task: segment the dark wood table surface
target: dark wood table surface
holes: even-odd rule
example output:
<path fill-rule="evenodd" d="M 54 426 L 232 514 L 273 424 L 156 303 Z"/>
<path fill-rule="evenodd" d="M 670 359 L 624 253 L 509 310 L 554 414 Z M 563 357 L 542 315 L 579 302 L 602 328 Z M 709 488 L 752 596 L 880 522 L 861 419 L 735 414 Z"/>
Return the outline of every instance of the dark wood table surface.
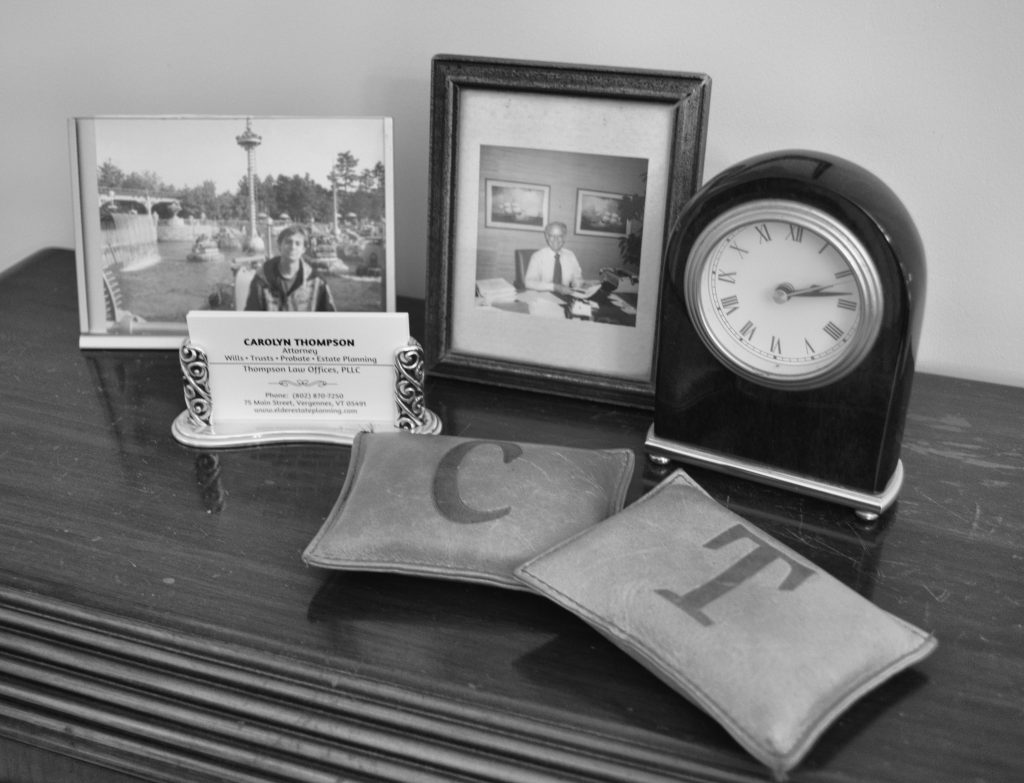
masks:
<path fill-rule="evenodd" d="M 459 781 L 762 781 L 770 777 L 717 724 L 576 618 L 532 594 L 437 580 L 326 571 L 305 566 L 299 558 L 338 496 L 348 466 L 349 447 L 296 444 L 204 452 L 181 446 L 169 431 L 184 406 L 174 351 L 79 351 L 74 255 L 68 250 L 44 250 L 0 277 L 0 781 Z M 874 690 L 840 717 L 791 776 L 793 781 L 938 781 L 988 783 L 1024 780 L 1024 390 L 921 374 L 917 376 L 903 450 L 907 479 L 896 508 L 870 527 L 842 508 L 697 470 L 690 471 L 717 499 L 811 558 L 881 607 L 938 636 L 939 648 L 931 657 Z M 632 447 L 639 455 L 630 501 L 660 478 L 641 453 L 649 412 L 429 378 L 428 402 L 450 434 L 594 447 Z"/>

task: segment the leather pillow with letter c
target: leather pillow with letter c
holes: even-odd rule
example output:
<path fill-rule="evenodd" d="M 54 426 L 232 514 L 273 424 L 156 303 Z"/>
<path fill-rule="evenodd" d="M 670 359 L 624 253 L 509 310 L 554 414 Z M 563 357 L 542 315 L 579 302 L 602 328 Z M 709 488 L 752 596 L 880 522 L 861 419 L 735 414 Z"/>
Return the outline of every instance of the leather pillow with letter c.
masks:
<path fill-rule="evenodd" d="M 528 585 L 589 623 L 673 688 L 714 717 L 749 752 L 781 778 L 798 763 L 828 725 L 856 700 L 897 672 L 927 657 L 937 645 L 934 637 L 888 613 L 711 498 L 680 469 L 622 512 L 524 564 L 515 574 Z"/>
<path fill-rule="evenodd" d="M 361 433 L 355 437 L 348 473 L 339 498 L 322 527 L 302 555 L 307 564 L 333 569 L 393 572 L 471 581 L 517 589 L 526 589 L 512 574 L 518 565 L 563 540 L 621 510 L 633 471 L 635 458 L 631 449 L 593 450 L 524 443 L 402 433 Z"/>

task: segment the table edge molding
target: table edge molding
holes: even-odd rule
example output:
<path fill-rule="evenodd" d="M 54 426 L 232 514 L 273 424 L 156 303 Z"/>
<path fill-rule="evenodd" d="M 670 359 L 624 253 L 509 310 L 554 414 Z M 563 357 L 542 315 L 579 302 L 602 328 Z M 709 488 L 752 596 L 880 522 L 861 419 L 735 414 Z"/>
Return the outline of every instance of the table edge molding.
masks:
<path fill-rule="evenodd" d="M 0 735 L 126 772 L 176 782 L 185 771 L 194 780 L 255 781 L 271 780 L 306 781 L 354 779 L 433 782 L 461 780 L 526 781 L 583 780 L 592 781 L 761 780 L 760 767 L 735 758 L 732 770 L 719 753 L 699 761 L 670 747 L 656 747 L 643 732 L 608 734 L 582 716 L 573 716 L 574 726 L 515 713 L 510 705 L 446 698 L 232 644 L 218 643 L 10 588 L 0 587 L 0 696 L 15 707 L 0 721 Z"/>

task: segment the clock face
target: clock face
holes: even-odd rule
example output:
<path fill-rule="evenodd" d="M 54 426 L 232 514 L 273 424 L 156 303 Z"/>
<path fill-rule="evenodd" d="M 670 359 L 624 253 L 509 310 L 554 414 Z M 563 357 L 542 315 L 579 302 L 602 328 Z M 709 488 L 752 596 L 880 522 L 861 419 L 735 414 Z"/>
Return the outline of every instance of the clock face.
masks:
<path fill-rule="evenodd" d="M 877 270 L 857 237 L 829 213 L 799 202 L 773 199 L 746 202 L 719 215 L 703 229 L 690 251 L 683 282 L 685 300 L 696 331 L 715 356 L 732 371 L 763 386 L 796 390 L 816 388 L 836 381 L 857 366 L 871 348 L 879 332 L 882 316 L 881 284 Z"/>

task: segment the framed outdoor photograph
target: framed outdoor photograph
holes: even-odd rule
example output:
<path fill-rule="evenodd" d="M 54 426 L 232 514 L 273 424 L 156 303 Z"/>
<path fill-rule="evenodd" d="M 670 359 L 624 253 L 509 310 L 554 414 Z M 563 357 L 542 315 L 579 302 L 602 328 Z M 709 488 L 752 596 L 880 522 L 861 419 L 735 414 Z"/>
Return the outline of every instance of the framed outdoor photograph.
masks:
<path fill-rule="evenodd" d="M 438 55 L 432 65 L 430 245 L 426 315 L 427 369 L 435 375 L 645 408 L 653 407 L 659 300 L 665 244 L 673 222 L 701 181 L 711 81 L 707 75 Z M 530 212 L 531 231 L 502 215 L 508 211 Z M 544 209 L 536 209 L 542 189 Z"/>
<path fill-rule="evenodd" d="M 73 178 L 82 348 L 178 349 L 187 333 L 186 314 L 194 310 L 395 311 L 393 132 L 390 117 L 105 116 L 70 119 L 69 134 Z M 288 237 L 287 253 L 277 245 Z"/>
<path fill-rule="evenodd" d="M 576 207 L 575 232 L 582 235 L 604 237 L 627 237 L 629 230 L 625 195 L 580 189 L 579 188 Z"/>
<path fill-rule="evenodd" d="M 487 180 L 485 184 L 486 196 L 485 225 L 490 228 L 502 228 L 543 232 L 548 219 L 550 191 L 550 187 L 543 185 L 535 185 L 497 180 Z"/>

